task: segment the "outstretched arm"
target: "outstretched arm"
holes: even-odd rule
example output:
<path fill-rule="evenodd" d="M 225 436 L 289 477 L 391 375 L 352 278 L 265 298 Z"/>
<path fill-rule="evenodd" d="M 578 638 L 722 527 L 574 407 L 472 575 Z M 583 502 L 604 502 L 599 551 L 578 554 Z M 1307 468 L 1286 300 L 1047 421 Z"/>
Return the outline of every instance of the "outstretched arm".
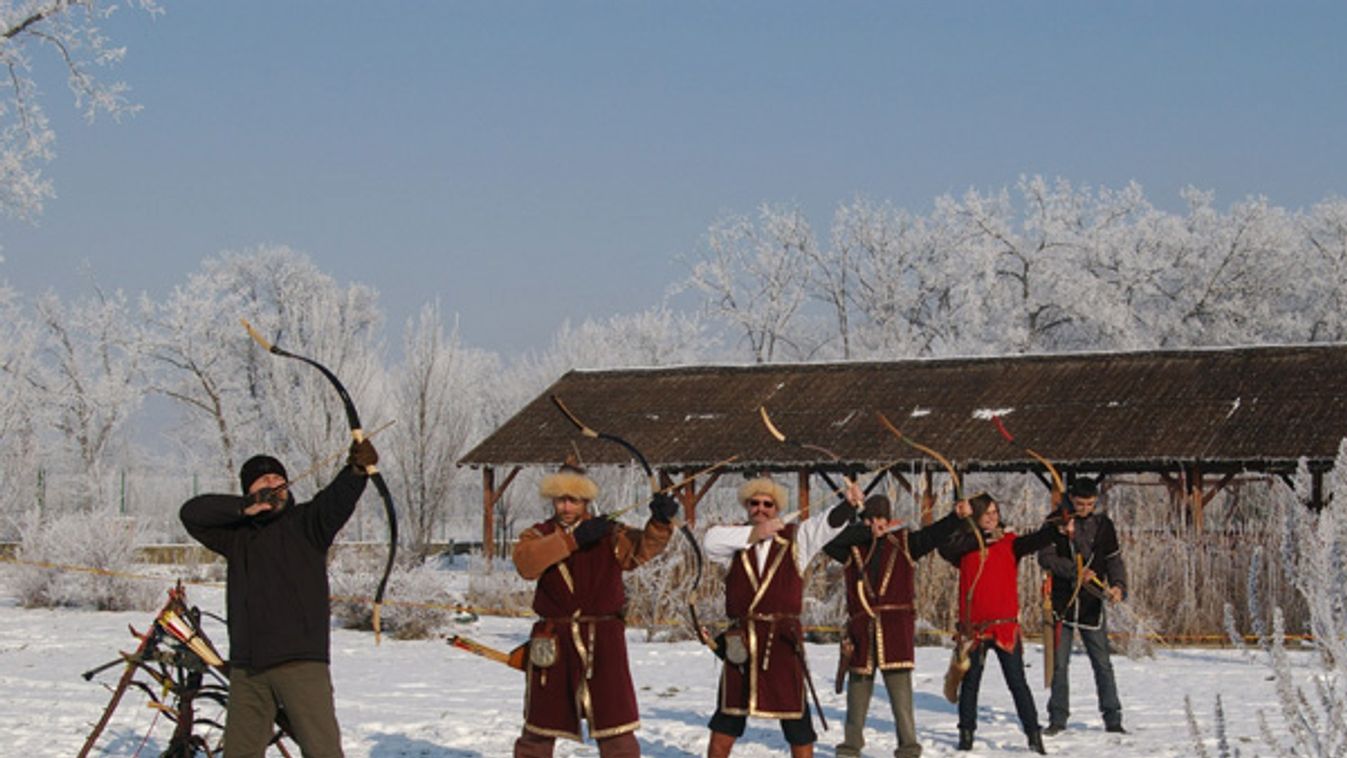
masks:
<path fill-rule="evenodd" d="M 531 527 L 522 533 L 512 552 L 512 557 L 517 571 L 522 578 L 531 581 L 540 577 L 548 567 L 563 560 L 579 548 L 572 535 L 564 529 L 559 529 L 545 535 L 535 528 Z"/>

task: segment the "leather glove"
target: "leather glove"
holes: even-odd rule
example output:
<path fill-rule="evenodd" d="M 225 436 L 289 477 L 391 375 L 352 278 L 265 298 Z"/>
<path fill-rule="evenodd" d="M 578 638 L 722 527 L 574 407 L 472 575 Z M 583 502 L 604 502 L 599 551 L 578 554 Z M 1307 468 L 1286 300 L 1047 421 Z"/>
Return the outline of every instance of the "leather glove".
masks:
<path fill-rule="evenodd" d="M 652 519 L 660 523 L 665 524 L 670 523 L 673 517 L 678 513 L 680 506 L 677 500 L 667 494 L 662 493 L 653 496 L 649 504 Z"/>
<path fill-rule="evenodd" d="M 378 463 L 379 457 L 377 452 L 369 439 L 364 439 L 358 442 L 353 441 L 348 458 L 348 464 L 358 472 L 363 474 Z"/>
<path fill-rule="evenodd" d="M 612 529 L 613 522 L 609 519 L 604 517 L 593 517 L 584 521 L 574 528 L 572 535 L 580 549 L 586 548 L 598 541 Z"/>

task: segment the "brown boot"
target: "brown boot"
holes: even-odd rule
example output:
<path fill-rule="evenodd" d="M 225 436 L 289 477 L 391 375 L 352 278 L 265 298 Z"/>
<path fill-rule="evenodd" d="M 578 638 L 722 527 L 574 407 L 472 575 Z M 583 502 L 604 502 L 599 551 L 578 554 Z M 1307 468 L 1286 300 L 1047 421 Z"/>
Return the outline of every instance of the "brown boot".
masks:
<path fill-rule="evenodd" d="M 792 745 L 790 754 L 792 758 L 813 758 L 814 752 L 814 748 L 813 744 L 809 744 L 805 745 Z"/>
<path fill-rule="evenodd" d="M 616 736 L 597 740 L 597 744 L 601 758 L 640 758 L 639 743 L 632 732 L 627 732 Z"/>
<path fill-rule="evenodd" d="M 714 731 L 710 731 L 710 739 L 707 754 L 707 758 L 728 758 L 736 740 L 734 736 Z"/>
<path fill-rule="evenodd" d="M 524 730 L 521 735 L 515 742 L 513 754 L 515 758 L 551 758 L 553 754 L 555 738 L 541 736 Z"/>

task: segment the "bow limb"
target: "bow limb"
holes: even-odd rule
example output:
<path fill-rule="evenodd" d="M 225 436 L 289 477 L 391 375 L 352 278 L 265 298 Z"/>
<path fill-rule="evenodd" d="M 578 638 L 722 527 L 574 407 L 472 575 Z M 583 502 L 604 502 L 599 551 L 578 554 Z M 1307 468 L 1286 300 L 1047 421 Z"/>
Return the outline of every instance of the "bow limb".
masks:
<path fill-rule="evenodd" d="M 1014 444 L 1027 454 L 1045 466 L 1052 480 L 1052 498 L 1054 506 L 1060 504 L 1065 491 L 1063 480 L 1058 470 L 1051 461 L 1031 448 L 1020 442 L 1012 435 L 999 415 L 992 415 L 991 420 L 999 432 L 1006 441 Z"/>
<path fill-rule="evenodd" d="M 395 562 L 398 540 L 398 532 L 396 511 L 390 490 L 376 466 L 368 466 L 365 472 L 374 485 L 383 503 L 389 530 L 389 547 L 386 562 L 374 596 L 372 614 L 372 624 L 377 645 L 381 640 L 381 610 L 388 580 Z M 241 319 L 244 327 L 255 341 L 270 353 L 282 357 L 298 360 L 318 370 L 328 381 L 340 397 L 347 419 L 353 441 L 358 443 L 366 439 L 359 415 L 354 403 L 345 387 L 331 370 L 313 359 L 287 351 L 269 342 L 245 319 Z"/>
<path fill-rule="evenodd" d="M 947 470 L 953 484 L 956 503 L 963 499 L 961 481 L 955 468 L 948 458 L 933 449 L 907 437 L 881 412 L 876 411 L 876 416 L 883 426 L 895 436 L 906 444 L 936 460 Z M 979 565 L 965 597 L 964 617 L 969 617 L 973 595 L 986 564 L 987 552 L 986 542 L 979 527 L 970 516 L 963 519 L 975 537 L 978 544 L 979 556 Z"/>
<path fill-rule="evenodd" d="M 954 489 L 955 501 L 962 500 L 962 483 L 957 471 L 949 459 L 933 449 L 917 442 L 903 434 L 882 412 L 876 411 L 876 415 L 881 424 L 902 442 L 937 461 L 945 468 L 949 475 Z"/>
<path fill-rule="evenodd" d="M 660 494 L 661 490 L 656 474 L 645 455 L 632 443 L 614 434 L 597 431 L 580 420 L 565 404 L 558 395 L 552 394 L 548 397 L 554 405 L 577 429 L 583 436 L 604 441 L 618 445 L 632 454 L 642 467 L 648 479 L 652 495 Z M 704 567 L 704 556 L 694 534 L 684 520 L 678 526 L 678 531 L 683 535 L 693 554 L 695 569 L 693 585 L 687 596 L 687 605 L 694 632 L 699 638 L 703 638 L 693 599 L 702 580 Z"/>

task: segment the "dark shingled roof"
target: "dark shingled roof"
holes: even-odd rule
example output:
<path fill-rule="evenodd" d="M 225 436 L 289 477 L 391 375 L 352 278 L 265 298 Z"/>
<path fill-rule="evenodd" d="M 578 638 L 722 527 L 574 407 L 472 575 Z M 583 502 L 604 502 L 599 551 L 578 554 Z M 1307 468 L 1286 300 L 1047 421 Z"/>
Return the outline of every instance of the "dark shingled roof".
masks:
<path fill-rule="evenodd" d="M 555 393 L 589 427 L 624 437 L 645 453 L 655 467 L 690 471 L 738 453 L 734 470 L 794 470 L 804 467 L 836 468 L 826 455 L 776 442 L 757 415 L 763 405 L 788 438 L 834 450 L 844 461 L 874 466 L 894 461 L 929 462 L 880 426 L 874 412 L 883 412 L 904 434 L 939 451 L 966 470 L 1026 470 L 1038 465 L 998 434 L 984 411 L 998 410 L 1017 439 L 1063 467 L 1084 471 L 1152 471 L 1201 460 L 1204 471 L 1291 471 L 1302 456 L 1328 467 L 1347 428 L 1347 344 L 1096 353 L 842 363 L 709 366 L 569 372 L 460 460 L 467 466 L 554 465 L 576 444 L 588 464 L 628 464 L 631 456 L 617 446 L 582 437 L 548 399 Z"/>

